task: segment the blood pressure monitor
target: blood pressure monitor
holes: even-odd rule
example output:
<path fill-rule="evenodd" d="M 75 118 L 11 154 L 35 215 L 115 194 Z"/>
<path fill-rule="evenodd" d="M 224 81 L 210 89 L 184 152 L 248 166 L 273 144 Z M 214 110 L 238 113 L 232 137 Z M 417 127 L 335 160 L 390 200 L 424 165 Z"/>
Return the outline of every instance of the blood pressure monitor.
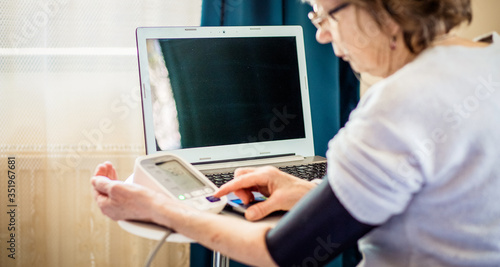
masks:
<path fill-rule="evenodd" d="M 158 153 L 137 158 L 135 164 L 133 182 L 147 187 L 198 209 L 216 213 L 218 213 L 225 207 L 227 200 L 225 196 L 219 199 L 212 195 L 219 189 L 192 165 L 176 155 L 169 153 Z"/>

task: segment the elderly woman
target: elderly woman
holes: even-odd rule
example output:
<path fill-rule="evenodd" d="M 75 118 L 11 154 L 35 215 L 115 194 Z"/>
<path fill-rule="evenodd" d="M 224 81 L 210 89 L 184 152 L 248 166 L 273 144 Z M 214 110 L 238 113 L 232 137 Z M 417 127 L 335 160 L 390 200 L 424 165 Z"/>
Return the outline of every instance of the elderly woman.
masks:
<path fill-rule="evenodd" d="M 329 144 L 327 177 L 317 186 L 281 172 L 271 167 L 237 169 L 236 179 L 222 187 L 216 195 L 221 196 L 233 191 L 246 202 L 251 200 L 251 189 L 269 196 L 268 200 L 252 206 L 246 213 L 247 220 L 257 220 L 276 210 L 290 210 L 275 227 L 242 221 L 236 223 L 226 217 L 201 212 L 172 202 L 163 196 L 141 187 L 116 182 L 116 173 L 109 163 L 99 165 L 96 176 L 92 181 L 97 201 L 103 212 L 113 219 L 130 219 L 151 221 L 173 229 L 239 261 L 258 266 L 317 266 L 327 262 L 357 241 L 363 255 L 362 266 L 500 266 L 500 125 L 495 118 L 500 115 L 500 38 L 494 33 L 487 42 L 474 42 L 460 38 L 450 33 L 453 28 L 471 19 L 470 0 L 315 0 L 310 18 L 317 28 L 317 40 L 321 43 L 332 43 L 337 56 L 349 62 L 354 70 L 385 78 L 370 89 L 353 112 L 348 123 Z"/>

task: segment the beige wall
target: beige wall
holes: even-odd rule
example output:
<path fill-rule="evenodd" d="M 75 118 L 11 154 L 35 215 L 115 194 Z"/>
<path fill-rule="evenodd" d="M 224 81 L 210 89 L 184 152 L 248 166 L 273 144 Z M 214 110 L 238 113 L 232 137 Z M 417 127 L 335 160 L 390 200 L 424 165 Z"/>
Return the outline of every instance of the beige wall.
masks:
<path fill-rule="evenodd" d="M 2 1 L 0 5 L 0 221 L 0 267 L 30 266 L 45 267 L 142 266 L 157 242 L 130 234 L 119 227 L 117 223 L 102 215 L 91 196 L 90 178 L 97 164 L 109 160 L 117 167 L 121 180 L 132 174 L 135 157 L 144 154 L 144 147 L 134 30 L 139 26 L 168 25 L 198 25 L 201 13 L 201 0 L 125 0 L 88 1 L 28 0 L 24 1 Z M 163 246 L 151 266 L 189 266 L 189 244 L 167 244 Z M 15 191 L 8 192 L 8 183 L 15 187 Z M 15 164 L 9 164 L 9 157 L 15 157 Z M 8 176 L 8 170 L 15 172 Z"/>
<path fill-rule="evenodd" d="M 469 38 L 473 38 L 488 32 L 495 31 L 500 33 L 500 0 L 472 0 L 473 10 L 473 20 L 471 25 L 466 26 L 459 28 L 458 35 Z"/>
<path fill-rule="evenodd" d="M 500 0 L 472 0 L 473 16 L 473 22 L 469 25 L 464 25 L 457 30 L 457 35 L 471 39 L 493 31 L 500 33 Z M 362 74 L 362 79 L 360 87 L 361 93 L 362 95 L 372 85 L 380 79 L 366 74 Z"/>

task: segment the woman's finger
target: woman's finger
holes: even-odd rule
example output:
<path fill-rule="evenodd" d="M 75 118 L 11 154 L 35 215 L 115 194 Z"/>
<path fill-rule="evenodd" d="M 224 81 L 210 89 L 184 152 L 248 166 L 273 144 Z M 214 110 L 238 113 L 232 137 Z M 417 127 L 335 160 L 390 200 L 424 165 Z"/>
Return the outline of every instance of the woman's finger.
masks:
<path fill-rule="evenodd" d="M 97 192 L 101 194 L 108 195 L 110 190 L 111 185 L 111 181 L 109 178 L 101 176 L 96 176 L 92 178 L 91 182 Z"/>

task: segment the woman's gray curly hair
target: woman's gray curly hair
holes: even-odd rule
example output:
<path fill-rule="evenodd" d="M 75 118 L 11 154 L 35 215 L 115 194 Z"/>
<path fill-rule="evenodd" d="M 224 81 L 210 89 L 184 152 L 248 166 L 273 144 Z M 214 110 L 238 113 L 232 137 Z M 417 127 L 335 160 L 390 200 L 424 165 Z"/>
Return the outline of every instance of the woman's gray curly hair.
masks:
<path fill-rule="evenodd" d="M 471 23 L 472 19 L 472 12 L 470 0 L 346 0 L 342 2 L 353 4 L 368 11 L 372 16 L 378 25 L 383 29 L 384 22 L 384 18 L 390 17 L 401 27 L 405 44 L 412 53 L 417 54 L 424 50 L 434 41 L 436 37 L 442 34 L 448 33 L 454 28 L 465 22 Z M 315 2 L 314 0 L 302 0 L 311 4 Z"/>

